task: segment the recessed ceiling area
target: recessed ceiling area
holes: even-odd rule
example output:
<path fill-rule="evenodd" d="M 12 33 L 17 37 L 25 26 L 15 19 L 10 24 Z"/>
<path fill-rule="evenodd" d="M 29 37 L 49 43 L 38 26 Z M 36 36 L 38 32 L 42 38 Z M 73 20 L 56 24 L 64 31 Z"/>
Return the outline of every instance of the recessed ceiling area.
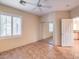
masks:
<path fill-rule="evenodd" d="M 32 13 L 36 15 L 43 15 L 47 13 L 49 13 L 55 11 L 63 11 L 70 10 L 75 7 L 79 5 L 79 0 L 40 0 L 40 3 L 41 5 L 50 6 L 50 8 L 39 7 L 41 8 L 41 10 L 35 5 L 33 5 L 26 3 L 26 5 L 23 5 L 19 3 L 21 1 L 19 0 L 0 0 L 0 4 L 6 5 L 17 9 L 21 9 L 20 10 Z M 35 4 L 37 4 L 39 0 L 22 0 L 28 2 Z"/>

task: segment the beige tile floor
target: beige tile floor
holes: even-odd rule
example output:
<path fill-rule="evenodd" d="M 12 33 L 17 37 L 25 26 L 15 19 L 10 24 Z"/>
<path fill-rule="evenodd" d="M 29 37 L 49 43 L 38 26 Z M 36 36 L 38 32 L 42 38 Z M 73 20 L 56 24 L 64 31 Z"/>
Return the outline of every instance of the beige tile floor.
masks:
<path fill-rule="evenodd" d="M 0 53 L 0 59 L 79 59 L 79 46 L 78 48 L 79 44 L 79 40 L 75 40 L 75 44 L 72 49 L 72 47 L 59 47 L 48 44 L 49 43 L 45 41 L 47 40 L 43 41 L 45 40 L 41 41 L 33 43 L 32 43 L 28 45 L 14 49 L 11 50 L 6 52 Z"/>
<path fill-rule="evenodd" d="M 75 40 L 73 50 L 74 48 L 74 57 L 75 59 L 79 59 L 79 40 Z"/>

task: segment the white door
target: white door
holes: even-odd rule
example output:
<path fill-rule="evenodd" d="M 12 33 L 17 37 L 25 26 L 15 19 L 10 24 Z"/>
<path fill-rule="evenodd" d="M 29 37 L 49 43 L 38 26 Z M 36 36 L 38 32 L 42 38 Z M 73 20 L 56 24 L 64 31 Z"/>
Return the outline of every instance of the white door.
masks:
<path fill-rule="evenodd" d="M 62 19 L 62 46 L 73 46 L 73 39 L 74 41 L 73 36 L 73 20 L 71 19 Z"/>

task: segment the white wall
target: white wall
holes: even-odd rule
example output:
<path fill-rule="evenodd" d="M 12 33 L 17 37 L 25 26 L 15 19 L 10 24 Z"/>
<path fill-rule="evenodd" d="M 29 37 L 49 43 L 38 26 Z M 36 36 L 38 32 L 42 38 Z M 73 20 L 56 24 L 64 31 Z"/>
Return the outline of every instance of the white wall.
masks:
<path fill-rule="evenodd" d="M 79 6 L 78 6 L 74 8 L 70 11 L 71 17 L 72 18 L 79 17 Z"/>

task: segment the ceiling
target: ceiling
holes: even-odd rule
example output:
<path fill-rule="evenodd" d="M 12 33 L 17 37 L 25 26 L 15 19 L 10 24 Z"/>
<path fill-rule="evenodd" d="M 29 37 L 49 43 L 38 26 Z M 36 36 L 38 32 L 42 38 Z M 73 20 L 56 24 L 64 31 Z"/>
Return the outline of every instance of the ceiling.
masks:
<path fill-rule="evenodd" d="M 39 8 L 34 9 L 36 7 L 35 5 L 26 4 L 26 6 L 24 6 L 19 3 L 20 0 L 0 0 L 0 3 L 4 5 L 6 5 L 14 8 L 19 9 L 23 11 L 29 12 L 35 14 L 35 15 L 43 15 L 47 13 L 49 13 L 53 11 L 64 11 L 64 10 L 71 10 L 73 8 L 79 5 L 79 0 L 41 0 L 41 4 L 46 6 L 51 6 L 51 8 L 42 8 L 42 11 L 39 10 Z M 38 0 L 24 0 L 24 1 L 30 2 L 36 4 L 38 2 Z M 34 10 L 33 9 L 34 9 Z"/>

